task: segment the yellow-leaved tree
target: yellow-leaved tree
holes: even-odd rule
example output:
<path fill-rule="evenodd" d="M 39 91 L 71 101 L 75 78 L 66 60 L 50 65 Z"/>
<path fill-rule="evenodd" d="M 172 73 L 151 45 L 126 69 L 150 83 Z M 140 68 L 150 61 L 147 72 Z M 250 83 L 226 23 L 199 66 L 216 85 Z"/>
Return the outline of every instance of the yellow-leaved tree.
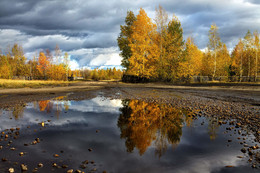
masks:
<path fill-rule="evenodd" d="M 185 46 L 185 52 L 187 59 L 188 60 L 190 69 L 189 68 L 190 75 L 199 75 L 201 72 L 202 64 L 202 60 L 203 54 L 201 50 L 199 49 L 198 48 L 195 43 L 193 38 L 192 37 L 188 37 Z"/>
<path fill-rule="evenodd" d="M 147 15 L 145 11 L 141 8 L 132 26 L 132 33 L 130 38 L 129 39 L 130 44 L 129 45 L 131 49 L 132 53 L 131 57 L 129 59 L 129 69 L 128 73 L 136 76 L 149 78 L 152 77 L 156 77 L 157 75 L 156 65 L 158 61 L 159 48 L 158 48 L 157 44 L 153 44 L 156 37 L 156 26 L 152 21 Z"/>

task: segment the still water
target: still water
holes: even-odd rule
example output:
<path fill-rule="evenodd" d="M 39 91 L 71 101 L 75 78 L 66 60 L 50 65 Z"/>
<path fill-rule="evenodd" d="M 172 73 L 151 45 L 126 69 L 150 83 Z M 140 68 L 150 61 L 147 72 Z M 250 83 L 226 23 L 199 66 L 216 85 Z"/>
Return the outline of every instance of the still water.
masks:
<path fill-rule="evenodd" d="M 161 105 L 135 100 L 111 100 L 100 96 L 92 99 L 80 101 L 65 101 L 64 97 L 60 97 L 44 101 L 30 103 L 13 107 L 0 112 L 0 132 L 4 132 L 1 137 L 0 146 L 2 146 L 0 153 L 0 158 L 6 158 L 7 161 L 0 161 L 0 172 L 7 172 L 10 167 L 14 168 L 16 172 L 21 172 L 20 164 L 25 164 L 29 167 L 27 172 L 31 172 L 39 163 L 43 163 L 43 167 L 38 168 L 38 172 L 65 172 L 70 169 L 74 170 L 78 169 L 85 172 L 105 172 L 124 173 L 122 172 L 145 173 L 192 172 L 196 173 L 211 172 L 215 173 L 220 172 L 256 172 L 260 170 L 253 169 L 248 162 L 249 156 L 239 151 L 243 147 L 240 143 L 243 137 L 236 133 L 237 129 L 226 132 L 227 124 L 219 126 L 216 120 L 212 118 L 202 117 L 193 118 L 191 113 L 185 110 L 181 110 L 169 105 Z M 249 145 L 253 143 L 253 136 L 249 134 L 244 141 Z M 40 139 L 39 143 L 34 142 L 36 138 Z M 18 155 L 21 151 L 25 154 L 22 156 Z M 58 165 L 53 167 L 53 162 Z M 6 139 L 5 134 L 10 135 Z M 58 157 L 53 157 L 56 153 Z"/>

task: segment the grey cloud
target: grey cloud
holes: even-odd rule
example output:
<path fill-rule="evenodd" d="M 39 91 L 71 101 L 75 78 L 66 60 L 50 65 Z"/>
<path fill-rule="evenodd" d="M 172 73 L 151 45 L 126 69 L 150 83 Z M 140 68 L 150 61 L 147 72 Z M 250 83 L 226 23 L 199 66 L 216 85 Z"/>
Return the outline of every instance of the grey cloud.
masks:
<path fill-rule="evenodd" d="M 259 18 L 260 14 L 259 7 L 259 1 L 255 0 L 234 1 L 218 0 L 203 0 L 199 1 L 189 0 L 176 0 L 172 1 L 166 0 L 159 1 L 159 0 L 150 1 L 146 0 L 134 0 L 130 1 L 124 0 L 112 0 L 108 1 L 98 0 L 94 1 L 86 0 L 71 1 L 51 0 L 31 0 L 27 1 L 15 0 L 2 0 L 0 3 L 0 30 L 0 49 L 4 49 L 7 45 L 11 45 L 16 42 L 24 45 L 25 51 L 31 52 L 40 49 L 54 49 L 57 43 L 63 51 L 72 52 L 77 52 L 77 50 L 93 50 L 84 54 L 71 54 L 73 58 L 78 60 L 81 66 L 87 66 L 91 59 L 95 58 L 100 54 L 104 55 L 112 53 L 106 52 L 99 53 L 100 50 L 108 51 L 109 49 L 117 46 L 116 39 L 120 31 L 120 27 L 124 22 L 127 10 L 132 10 L 137 14 L 140 7 L 144 8 L 151 17 L 153 18 L 155 9 L 160 4 L 168 11 L 170 19 L 174 12 L 181 21 L 184 32 L 184 38 L 193 35 L 198 46 L 202 49 L 206 47 L 208 42 L 208 33 L 210 26 L 213 22 L 217 24 L 221 38 L 227 45 L 230 48 L 234 47 L 240 37 L 244 36 L 248 29 L 252 31 L 256 30 L 260 28 L 260 23 Z M 17 31 L 16 35 L 12 33 L 4 36 L 1 33 L 4 29 L 11 31 L 10 29 Z"/>

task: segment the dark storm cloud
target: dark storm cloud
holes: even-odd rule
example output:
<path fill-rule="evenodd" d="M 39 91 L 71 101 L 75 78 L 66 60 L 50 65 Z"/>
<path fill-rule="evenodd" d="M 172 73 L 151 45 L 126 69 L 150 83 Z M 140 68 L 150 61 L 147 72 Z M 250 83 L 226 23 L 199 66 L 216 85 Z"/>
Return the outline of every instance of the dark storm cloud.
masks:
<path fill-rule="evenodd" d="M 114 49 L 117 45 L 116 39 L 120 31 L 120 25 L 124 24 L 124 20 L 127 10 L 132 10 L 137 14 L 140 7 L 145 9 L 149 17 L 155 18 L 155 9 L 159 4 L 163 6 L 169 14 L 170 19 L 174 13 L 180 19 L 184 32 L 184 39 L 191 35 L 194 36 L 197 44 L 201 49 L 206 48 L 208 41 L 208 32 L 211 24 L 216 23 L 219 28 L 219 32 L 222 40 L 231 50 L 237 43 L 239 38 L 243 37 L 249 28 L 250 31 L 259 30 L 260 26 L 260 5 L 260 1 L 256 0 L 200 0 L 198 1 L 192 0 L 134 0 L 130 1 L 126 0 L 111 0 L 107 1 L 99 0 L 79 0 L 75 1 L 51 0 L 29 0 L 25 1 L 17 0 L 0 0 L 0 49 L 4 49 L 7 45 L 11 45 L 16 42 L 22 44 L 26 52 L 32 52 L 36 50 L 47 48 L 53 50 L 57 43 L 63 51 L 72 52 L 86 52 L 86 54 L 71 54 L 81 62 L 82 66 L 87 65 L 82 63 L 90 63 L 91 59 L 98 57 L 97 51 L 88 51 L 94 49 L 114 50 L 112 54 L 119 51 Z M 98 55 L 103 55 L 111 53 L 110 51 Z"/>

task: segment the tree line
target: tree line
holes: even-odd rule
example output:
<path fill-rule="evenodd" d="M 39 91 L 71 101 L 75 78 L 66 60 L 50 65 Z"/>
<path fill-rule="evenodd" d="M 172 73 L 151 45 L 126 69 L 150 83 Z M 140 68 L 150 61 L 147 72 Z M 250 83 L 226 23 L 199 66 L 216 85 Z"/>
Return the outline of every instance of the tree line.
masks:
<path fill-rule="evenodd" d="M 83 79 L 88 80 L 96 80 L 94 81 L 103 80 L 109 80 L 113 79 L 120 80 L 122 77 L 123 73 L 124 72 L 119 69 L 117 69 L 114 67 L 115 68 L 99 69 L 92 69 L 94 70 L 86 69 L 80 69 L 72 71 L 75 76 L 80 77 Z"/>
<path fill-rule="evenodd" d="M 122 58 L 122 65 L 126 70 L 126 75 L 131 75 L 151 79 L 174 82 L 183 81 L 190 81 L 192 76 L 207 76 L 213 79 L 222 76 L 237 76 L 241 82 L 243 76 L 256 80 L 260 70 L 259 69 L 259 35 L 257 31 L 252 34 L 249 30 L 246 34 L 245 37 L 240 39 L 239 43 L 235 46 L 231 54 L 231 56 L 225 43 L 222 42 L 219 33 L 218 28 L 216 24 L 212 24 L 209 30 L 208 37 L 209 38 L 207 48 L 205 51 L 201 51 L 195 43 L 194 38 L 190 35 L 185 42 L 183 36 L 183 31 L 180 20 L 174 15 L 169 21 L 167 12 L 160 6 L 156 10 L 156 16 L 154 21 L 148 17 L 144 9 L 141 8 L 138 14 L 136 16 L 132 11 L 128 11 L 125 20 L 125 24 L 120 26 L 121 31 L 117 40 L 119 48 L 121 52 L 120 54 Z"/>
<path fill-rule="evenodd" d="M 25 57 L 22 46 L 15 43 L 12 47 L 7 49 L 7 53 L 5 54 L 0 53 L 0 78 L 7 79 L 24 79 L 24 78 L 32 80 L 32 79 L 39 80 L 67 80 L 72 78 L 70 77 L 80 77 L 84 79 L 91 80 L 100 80 L 121 79 L 122 75 L 122 71 L 114 68 L 105 69 L 101 69 L 87 70 L 89 69 L 82 70 L 78 69 L 74 70 L 71 70 L 69 64 L 69 55 L 65 52 L 63 55 L 57 44 L 53 55 L 49 49 L 40 52 L 34 55 L 33 59 L 29 60 Z"/>
<path fill-rule="evenodd" d="M 55 51 L 55 55 L 52 55 L 51 51 L 47 49 L 44 51 L 38 52 L 40 53 L 34 55 L 33 59 L 29 60 L 25 57 L 22 46 L 15 43 L 10 49 L 9 47 L 6 54 L 0 54 L 0 78 L 8 79 L 19 78 L 35 79 L 50 80 L 67 80 L 67 78 L 71 73 L 69 66 L 69 57 L 68 53 L 64 53 L 64 55 L 62 55 L 58 45 L 56 45 Z"/>

